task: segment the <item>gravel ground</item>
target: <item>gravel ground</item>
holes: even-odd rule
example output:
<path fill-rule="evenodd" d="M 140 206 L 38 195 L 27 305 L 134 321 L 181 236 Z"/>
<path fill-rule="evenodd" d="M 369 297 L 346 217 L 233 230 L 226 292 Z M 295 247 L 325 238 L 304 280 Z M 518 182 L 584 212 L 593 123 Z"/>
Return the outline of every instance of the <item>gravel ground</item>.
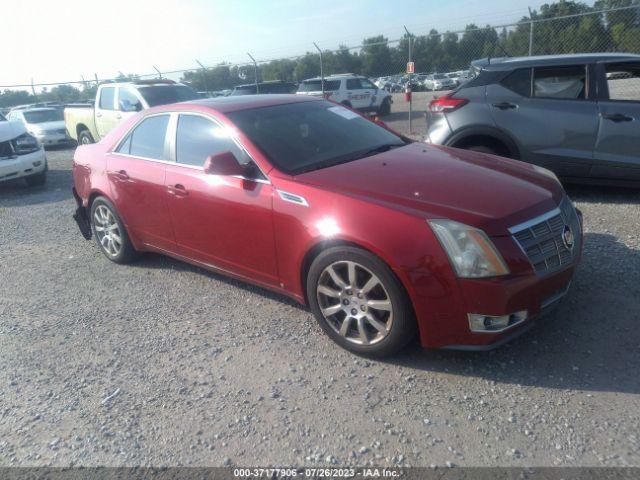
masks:
<path fill-rule="evenodd" d="M 640 466 L 640 197 L 636 191 L 584 187 L 567 189 L 586 217 L 585 255 L 567 299 L 554 315 L 515 342 L 491 353 L 438 352 L 411 346 L 402 356 L 386 361 L 367 361 L 341 350 L 323 335 L 308 311 L 282 297 L 158 255 L 147 255 L 131 266 L 118 266 L 107 261 L 94 244 L 83 240 L 71 218 L 74 204 L 70 191 L 72 149 L 48 152 L 51 171 L 46 188 L 28 189 L 20 182 L 0 187 L 0 465 L 110 465 L 368 465 L 579 465 Z"/>

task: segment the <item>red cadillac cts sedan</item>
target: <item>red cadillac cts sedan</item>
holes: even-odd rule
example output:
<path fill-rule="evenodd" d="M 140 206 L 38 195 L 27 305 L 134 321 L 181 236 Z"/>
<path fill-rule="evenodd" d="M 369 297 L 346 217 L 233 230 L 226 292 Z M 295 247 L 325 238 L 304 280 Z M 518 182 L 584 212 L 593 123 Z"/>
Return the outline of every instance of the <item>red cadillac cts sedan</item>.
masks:
<path fill-rule="evenodd" d="M 127 263 L 144 250 L 158 252 L 283 293 L 310 307 L 323 330 L 339 345 L 358 354 L 380 356 L 395 353 L 417 334 L 423 347 L 490 349 L 521 333 L 567 292 L 582 249 L 582 220 L 553 174 L 542 168 L 494 156 L 414 142 L 342 106 L 317 98 L 281 95 L 231 97 L 162 106 L 134 116 L 96 144 L 78 147 L 73 164 L 74 194 L 79 206 L 75 217 L 86 239 L 94 236 L 102 252 L 112 262 Z"/>

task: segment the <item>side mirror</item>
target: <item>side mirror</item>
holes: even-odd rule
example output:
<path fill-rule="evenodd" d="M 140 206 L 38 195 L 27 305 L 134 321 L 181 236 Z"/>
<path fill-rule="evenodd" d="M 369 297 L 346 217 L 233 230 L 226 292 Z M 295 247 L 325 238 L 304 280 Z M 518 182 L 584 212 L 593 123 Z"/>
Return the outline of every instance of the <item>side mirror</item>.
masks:
<path fill-rule="evenodd" d="M 205 161 L 204 168 L 205 173 L 215 175 L 233 176 L 240 175 L 244 175 L 245 169 L 239 162 L 233 153 L 228 151 L 214 155 L 210 155 Z"/>

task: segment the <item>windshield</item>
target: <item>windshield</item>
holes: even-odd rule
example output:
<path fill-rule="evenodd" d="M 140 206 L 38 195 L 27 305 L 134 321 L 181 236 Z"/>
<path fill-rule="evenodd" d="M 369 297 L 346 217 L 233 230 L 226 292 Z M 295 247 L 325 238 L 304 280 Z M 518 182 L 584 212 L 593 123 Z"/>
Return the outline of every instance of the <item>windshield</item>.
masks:
<path fill-rule="evenodd" d="M 230 112 L 227 116 L 270 160 L 280 170 L 289 174 L 296 174 L 351 161 L 395 147 L 405 145 L 405 140 L 344 107 L 325 101 L 312 101 L 295 103 Z"/>
<path fill-rule="evenodd" d="M 23 114 L 25 119 L 27 123 L 31 124 L 35 124 L 56 121 L 63 121 L 64 119 L 62 110 L 52 109 L 48 110 L 24 111 Z"/>
<path fill-rule="evenodd" d="M 449 78 L 446 75 L 442 74 L 434 74 L 433 77 L 435 79 L 444 79 Z"/>
<path fill-rule="evenodd" d="M 231 93 L 230 95 L 232 96 L 247 95 L 252 95 L 256 93 L 256 89 L 255 85 L 251 85 L 253 86 L 247 86 L 235 87 Z"/>
<path fill-rule="evenodd" d="M 196 91 L 189 87 L 184 85 L 156 85 L 158 86 L 139 87 L 139 91 L 142 96 L 150 107 L 192 100 L 199 98 L 199 97 Z"/>
<path fill-rule="evenodd" d="M 310 80 L 304 81 L 299 85 L 298 92 L 313 92 L 322 90 L 321 85 L 321 80 Z M 339 80 L 325 80 L 325 86 L 324 91 L 331 91 L 338 90 L 340 82 Z"/>

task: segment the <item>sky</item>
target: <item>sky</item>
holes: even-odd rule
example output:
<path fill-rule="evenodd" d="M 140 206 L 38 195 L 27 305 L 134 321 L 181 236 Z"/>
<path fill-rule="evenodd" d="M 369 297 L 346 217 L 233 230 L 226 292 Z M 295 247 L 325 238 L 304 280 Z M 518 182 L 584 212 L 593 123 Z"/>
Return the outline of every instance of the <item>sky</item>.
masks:
<path fill-rule="evenodd" d="M 223 61 L 234 63 L 247 62 L 249 51 L 258 61 L 302 54 L 314 50 L 314 40 L 323 49 L 337 48 L 341 43 L 357 47 L 365 37 L 382 34 L 393 40 L 402 37 L 404 24 L 414 34 L 425 34 L 433 27 L 440 31 L 463 29 L 467 23 L 499 25 L 518 20 L 527 14 L 527 7 L 537 8 L 548 1 L 534 0 L 279 0 L 2 0 L 0 7 L 3 19 L 0 40 L 0 88 L 9 85 L 35 83 L 62 82 L 93 78 L 95 73 L 102 79 L 117 77 L 118 72 L 143 74 L 152 73 L 154 65 L 163 71 L 197 68 L 196 59 L 209 67 Z"/>

